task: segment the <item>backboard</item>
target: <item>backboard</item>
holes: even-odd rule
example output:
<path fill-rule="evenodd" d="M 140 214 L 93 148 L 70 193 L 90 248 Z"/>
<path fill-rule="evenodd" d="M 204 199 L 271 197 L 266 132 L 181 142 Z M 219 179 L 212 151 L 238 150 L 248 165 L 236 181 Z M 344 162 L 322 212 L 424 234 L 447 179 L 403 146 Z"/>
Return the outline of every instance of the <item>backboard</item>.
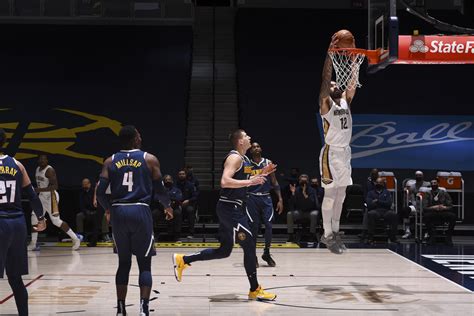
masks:
<path fill-rule="evenodd" d="M 368 50 L 381 50 L 380 62 L 374 65 L 369 65 L 368 70 L 370 72 L 374 72 L 384 68 L 398 59 L 398 40 L 399 30 L 397 12 L 397 0 L 368 0 Z"/>

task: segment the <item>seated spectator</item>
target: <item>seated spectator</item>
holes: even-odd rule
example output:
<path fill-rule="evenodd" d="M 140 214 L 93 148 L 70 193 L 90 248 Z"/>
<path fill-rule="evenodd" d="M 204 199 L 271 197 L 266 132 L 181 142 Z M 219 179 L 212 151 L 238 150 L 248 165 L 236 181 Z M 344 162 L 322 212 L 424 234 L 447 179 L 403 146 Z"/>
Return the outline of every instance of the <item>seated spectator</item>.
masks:
<path fill-rule="evenodd" d="M 379 176 L 379 171 L 377 168 L 373 168 L 375 169 L 372 169 L 367 180 L 366 184 L 364 188 L 364 198 L 367 198 L 367 193 L 375 189 L 376 181 Z"/>
<path fill-rule="evenodd" d="M 94 204 L 94 190 L 89 179 L 86 178 L 82 180 L 82 188 L 80 194 L 79 204 L 79 208 L 80 212 L 76 216 L 76 221 L 77 231 L 85 235 L 87 234 L 84 230 L 84 222 L 89 223 L 91 227 L 90 238 L 88 238 L 89 243 L 86 245 L 90 247 L 95 247 L 97 243 L 99 234 L 99 230 L 101 226 L 102 219 L 100 215 L 97 211 L 97 208 Z"/>
<path fill-rule="evenodd" d="M 299 183 L 298 187 L 294 184 L 290 184 L 291 197 L 289 201 L 289 210 L 287 214 L 287 221 L 289 237 L 289 242 L 294 242 L 294 222 L 298 221 L 309 220 L 310 224 L 311 241 L 317 241 L 316 234 L 318 217 L 321 211 L 321 207 L 316 192 L 309 184 L 309 176 L 303 173 L 299 178 Z"/>
<path fill-rule="evenodd" d="M 322 205 L 324 197 L 324 188 L 320 186 L 319 181 L 320 180 L 316 177 L 314 177 L 310 179 L 311 186 L 316 192 L 316 197 L 317 195 L 319 205 Z"/>
<path fill-rule="evenodd" d="M 374 243 L 373 239 L 376 226 L 376 219 L 383 218 L 385 222 L 390 225 L 389 238 L 391 242 L 397 242 L 396 236 L 398 220 L 397 214 L 392 209 L 392 197 L 390 192 L 385 187 L 384 179 L 379 177 L 376 181 L 375 188 L 367 193 L 367 205 L 368 211 L 367 215 L 368 223 L 368 243 Z"/>
<path fill-rule="evenodd" d="M 187 165 L 184 169 L 184 170 L 186 173 L 186 177 L 188 181 L 192 183 L 195 187 L 197 192 L 197 195 L 199 195 L 200 185 L 199 181 L 196 177 L 194 173 L 193 168 L 191 165 Z"/>
<path fill-rule="evenodd" d="M 182 200 L 182 194 L 181 190 L 176 187 L 173 182 L 173 178 L 169 175 L 165 175 L 163 178 L 165 188 L 168 192 L 171 202 L 171 206 L 173 209 L 173 219 L 167 222 L 165 219 L 164 209 L 161 203 L 152 203 L 152 214 L 154 222 L 166 222 L 168 229 L 168 233 L 171 237 L 173 241 L 179 241 L 181 232 L 182 216 L 181 204 Z"/>
<path fill-rule="evenodd" d="M 416 197 L 422 187 L 429 188 L 430 183 L 424 180 L 424 175 L 422 171 L 416 171 L 415 176 L 415 181 L 409 181 L 405 184 L 405 188 L 408 192 L 407 202 L 408 206 L 404 207 L 401 213 L 402 217 L 406 218 L 405 222 L 406 226 L 405 234 L 401 237 L 404 239 L 412 237 L 410 226 L 413 226 L 409 222 L 408 218 L 410 214 L 420 209 Z"/>
<path fill-rule="evenodd" d="M 442 224 L 446 221 L 449 225 L 446 234 L 446 243 L 450 245 L 452 244 L 452 236 L 456 222 L 457 216 L 452 212 L 453 206 L 452 199 L 447 191 L 439 188 L 437 180 L 431 180 L 431 192 L 427 192 L 424 198 L 426 201 L 426 207 L 423 208 L 423 221 L 425 222 L 429 236 L 428 243 L 434 243 L 436 236 L 434 228 L 435 224 Z"/>
<path fill-rule="evenodd" d="M 189 223 L 189 233 L 188 238 L 192 238 L 194 234 L 194 229 L 196 217 L 196 207 L 198 195 L 197 189 L 193 183 L 187 180 L 186 171 L 183 169 L 178 172 L 178 180 L 176 185 L 178 189 L 182 192 L 182 199 L 181 206 L 183 217 L 187 219 Z"/>

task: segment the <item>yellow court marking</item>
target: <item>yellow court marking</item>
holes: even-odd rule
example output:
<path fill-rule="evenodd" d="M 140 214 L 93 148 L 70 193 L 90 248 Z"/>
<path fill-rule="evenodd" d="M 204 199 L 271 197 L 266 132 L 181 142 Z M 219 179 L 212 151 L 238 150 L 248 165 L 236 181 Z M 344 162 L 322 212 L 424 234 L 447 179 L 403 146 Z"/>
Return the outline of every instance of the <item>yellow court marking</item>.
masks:
<path fill-rule="evenodd" d="M 207 243 L 199 242 L 158 242 L 154 244 L 156 248 L 218 248 L 221 244 L 217 242 L 205 242 Z M 271 248 L 301 248 L 295 243 L 272 243 Z M 51 245 L 61 247 L 71 247 L 73 243 L 69 242 L 58 242 Z M 112 247 L 114 243 L 110 242 L 98 242 L 96 247 Z M 265 243 L 257 243 L 257 248 L 264 248 Z M 87 247 L 87 243 L 83 242 L 82 241 L 81 246 Z M 234 244 L 234 248 L 240 248 L 239 244 Z"/>

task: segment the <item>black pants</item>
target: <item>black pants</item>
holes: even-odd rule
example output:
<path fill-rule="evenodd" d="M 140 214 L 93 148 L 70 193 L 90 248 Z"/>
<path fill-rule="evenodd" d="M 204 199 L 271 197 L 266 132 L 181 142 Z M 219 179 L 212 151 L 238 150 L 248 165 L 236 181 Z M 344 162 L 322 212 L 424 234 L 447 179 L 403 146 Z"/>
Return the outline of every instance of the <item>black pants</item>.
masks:
<path fill-rule="evenodd" d="M 182 214 L 183 212 L 183 217 L 184 217 L 188 220 L 189 226 L 189 232 L 192 236 L 194 234 L 194 230 L 196 217 L 196 209 L 194 205 L 188 205 L 184 207 L 183 206 Z"/>
<path fill-rule="evenodd" d="M 373 238 L 376 226 L 376 221 L 381 218 L 383 218 L 386 224 L 390 225 L 390 229 L 389 236 L 392 239 L 396 237 L 397 231 L 398 217 L 396 213 L 392 211 L 385 209 L 374 209 L 367 212 L 368 224 L 368 234 L 369 238 Z"/>
<path fill-rule="evenodd" d="M 441 224 L 448 221 L 449 227 L 448 225 L 447 235 L 452 236 L 456 222 L 457 216 L 453 213 L 449 211 L 424 211 L 423 220 L 425 223 L 429 234 L 433 236 L 434 230 L 434 226 L 437 224 Z"/>
<path fill-rule="evenodd" d="M 152 210 L 152 214 L 154 223 L 161 222 L 166 222 L 168 230 L 168 234 L 172 235 L 175 238 L 179 238 L 181 233 L 182 221 L 182 211 L 180 207 L 177 207 L 173 208 L 173 219 L 169 221 L 166 221 L 166 217 L 162 208 L 157 208 Z"/>
<path fill-rule="evenodd" d="M 76 224 L 78 232 L 85 234 L 90 232 L 90 238 L 87 240 L 92 243 L 97 243 L 99 235 L 99 230 L 101 227 L 103 213 L 99 211 L 90 211 L 88 212 L 81 212 L 76 215 Z M 90 227 L 90 231 L 87 231 L 84 229 L 85 223 L 88 223 Z"/>

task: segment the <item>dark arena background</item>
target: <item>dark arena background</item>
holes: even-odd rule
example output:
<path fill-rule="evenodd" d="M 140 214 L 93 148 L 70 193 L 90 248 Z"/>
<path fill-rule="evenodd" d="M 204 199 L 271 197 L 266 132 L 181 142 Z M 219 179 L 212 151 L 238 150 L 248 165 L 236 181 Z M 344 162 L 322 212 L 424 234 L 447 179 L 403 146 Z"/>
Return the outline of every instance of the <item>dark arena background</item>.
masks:
<path fill-rule="evenodd" d="M 3 0 L 0 4 L 0 127 L 8 133 L 3 152 L 22 162 L 34 184 L 39 154 L 46 154 L 57 175 L 60 217 L 84 237 L 79 251 L 71 251 L 71 238 L 49 221 L 47 229 L 38 236 L 40 251 L 28 251 L 30 274 L 23 277 L 29 293 L 30 315 L 53 315 L 64 313 L 83 315 L 115 315 L 115 271 L 118 259 L 112 252 L 112 237 L 100 204 L 95 211 L 101 215 L 99 241 L 90 243 L 90 223 L 78 225 L 83 196 L 82 179 L 89 178 L 94 191 L 104 159 L 121 150 L 118 135 L 123 126 L 133 124 L 142 136 L 143 150 L 157 155 L 163 175 L 170 174 L 176 185 L 179 171 L 192 168 L 193 179 L 197 179 L 194 231 L 184 212 L 178 229 L 161 218 L 153 218 L 157 254 L 152 263 L 153 286 L 150 315 L 287 315 L 291 313 L 335 315 L 354 313 L 358 315 L 474 315 L 474 103 L 473 99 L 474 47 L 468 54 L 471 62 L 442 64 L 426 60 L 421 64 L 394 64 L 370 74 L 366 60 L 360 68 L 360 86 L 351 105 L 352 120 L 352 187 L 348 187 L 340 221 L 348 251 L 341 255 L 331 254 L 321 240 L 323 225 L 319 214 L 316 235 L 311 234 L 309 221 L 296 221 L 294 234 L 288 235 L 288 212 L 294 210 L 291 187 L 302 173 L 321 181 L 319 157 L 325 138 L 318 104 L 323 68 L 332 34 L 341 29 L 351 30 L 358 48 L 369 48 L 370 7 L 395 2 L 400 35 L 419 36 L 438 34 L 466 36 L 474 43 L 474 4 L 469 0 L 305 0 L 59 0 Z M 242 251 L 238 245 L 229 259 L 195 263 L 184 275 L 182 285 L 175 282 L 170 256 L 174 252 L 190 253 L 219 246 L 219 219 L 216 213 L 224 159 L 231 148 L 227 135 L 241 127 L 262 147 L 263 155 L 277 164 L 276 178 L 280 185 L 284 208 L 281 215 L 274 211 L 272 251 L 276 266 L 269 266 L 261 258 L 266 227 L 261 224 L 257 236 L 258 275 L 268 289 L 278 294 L 276 301 L 247 303 L 247 289 L 242 262 Z M 408 202 L 405 184 L 415 178 L 416 171 L 423 171 L 424 181 L 438 180 L 452 198 L 456 222 L 451 242 L 445 242 L 447 223 L 439 223 L 436 243 L 428 236 L 421 209 L 403 219 Z M 363 193 L 372 169 L 377 168 L 386 181 L 394 203 L 391 209 L 398 215 L 397 242 L 388 241 L 384 223 L 378 223 L 374 240 L 367 240 L 367 203 Z M 0 279 L 0 315 L 17 313 L 7 279 Z M 403 4 L 447 24 L 461 26 L 473 32 L 448 32 L 409 12 Z M 138 310 L 138 269 L 133 262 L 129 292 L 130 310 Z M 31 208 L 25 194 L 23 203 L 29 239 L 31 235 Z M 273 206 L 277 206 L 278 194 L 272 189 Z"/>

